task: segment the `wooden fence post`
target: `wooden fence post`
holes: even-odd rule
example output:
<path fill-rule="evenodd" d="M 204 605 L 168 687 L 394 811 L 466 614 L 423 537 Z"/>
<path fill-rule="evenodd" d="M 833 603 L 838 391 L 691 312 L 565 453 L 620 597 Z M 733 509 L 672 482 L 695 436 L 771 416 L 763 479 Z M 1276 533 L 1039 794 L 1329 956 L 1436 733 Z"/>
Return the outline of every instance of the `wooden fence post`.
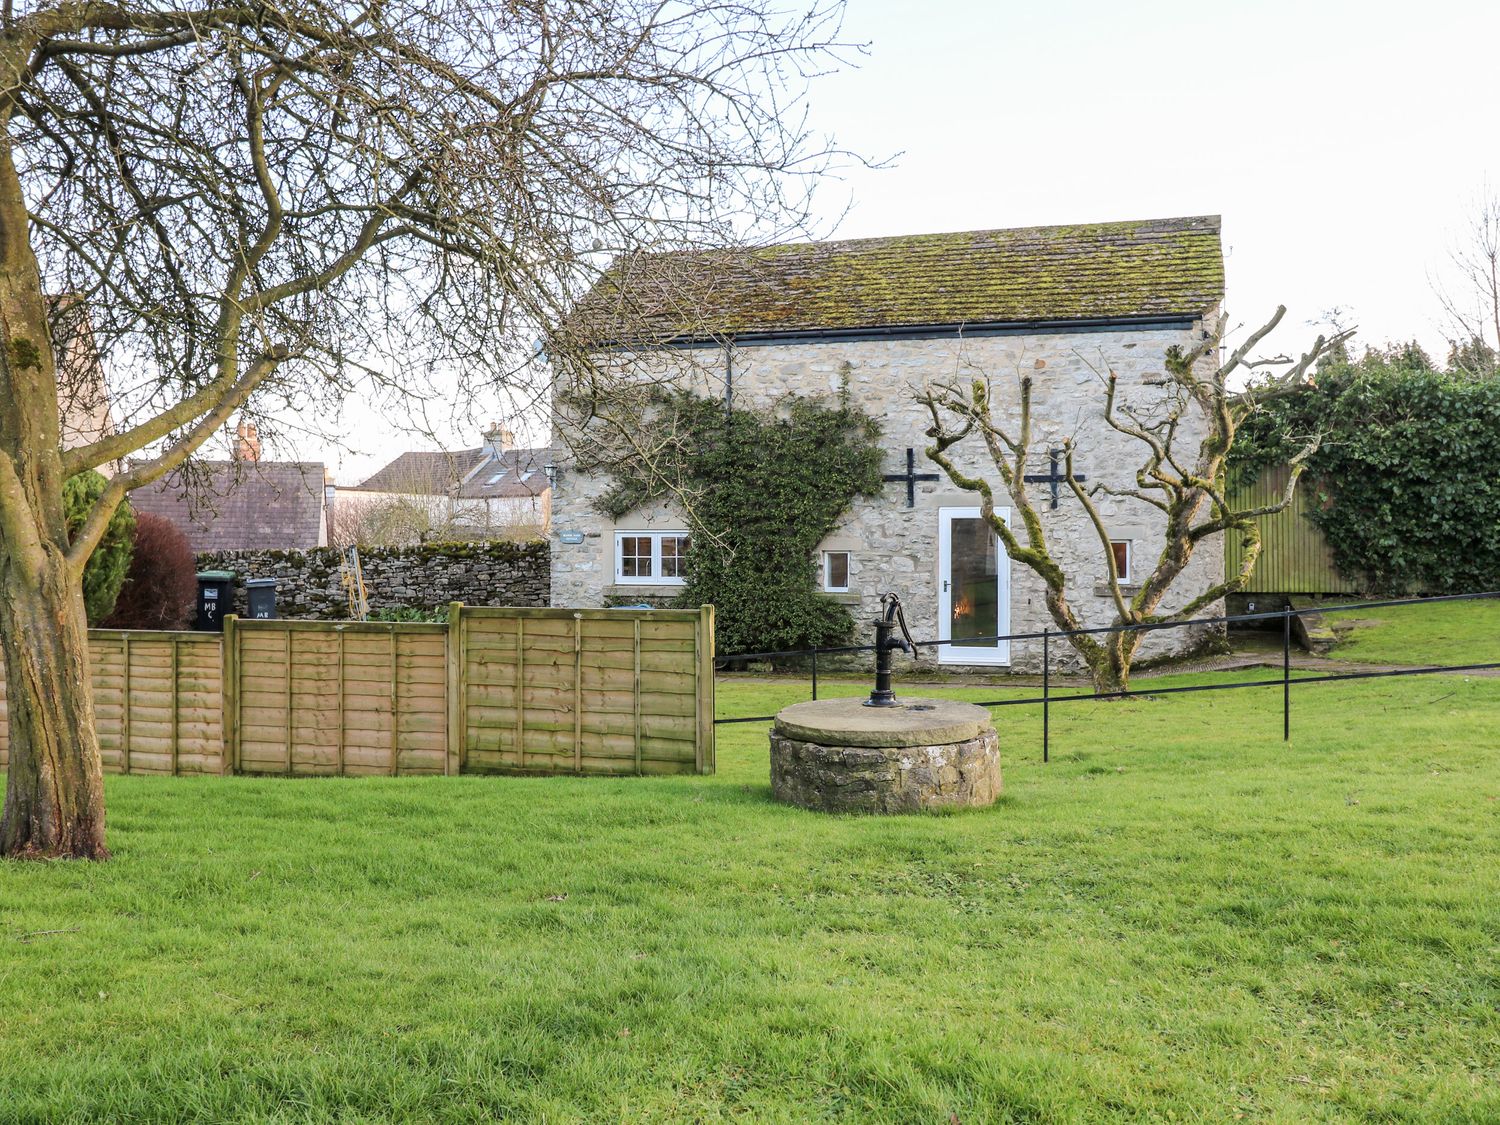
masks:
<path fill-rule="evenodd" d="M 390 622 L 389 629 L 391 690 L 390 695 L 390 776 L 397 776 L 399 772 L 399 677 L 398 640 L 395 622 Z"/>
<path fill-rule="evenodd" d="M 525 651 L 524 642 L 524 617 L 516 617 L 516 650 L 514 688 L 515 722 L 515 736 L 517 759 L 517 768 L 524 769 L 526 764 L 525 733 L 524 676 Z"/>
<path fill-rule="evenodd" d="M 224 619 L 221 640 L 221 733 L 223 746 L 222 773 L 227 774 L 239 772 L 239 660 L 237 640 L 238 630 L 238 616 L 230 613 Z"/>
<path fill-rule="evenodd" d="M 286 746 L 285 765 L 286 775 L 290 777 L 294 772 L 293 749 L 293 712 L 294 700 L 292 631 L 288 628 L 283 630 L 284 640 L 284 668 L 286 689 L 285 702 L 286 713 L 285 730 Z"/>
<path fill-rule="evenodd" d="M 179 743 L 181 702 L 180 679 L 180 645 L 177 637 L 169 638 L 171 690 L 169 697 L 171 708 L 171 775 L 177 777 L 179 770 Z"/>
<path fill-rule="evenodd" d="M 444 773 L 450 776 L 459 774 L 462 768 L 463 745 L 465 740 L 463 690 L 465 675 L 465 665 L 462 643 L 462 603 L 454 600 L 450 604 L 445 640 L 446 656 L 447 750 Z"/>
<path fill-rule="evenodd" d="M 122 633 L 122 661 L 121 730 L 121 767 L 124 774 L 130 774 L 130 745 L 131 731 L 130 726 L 131 696 L 130 643 L 129 632 Z"/>
<path fill-rule="evenodd" d="M 575 772 L 582 773 L 582 643 L 583 615 L 575 612 L 574 617 L 574 760 Z"/>
<path fill-rule="evenodd" d="M 633 665 L 634 669 L 633 690 L 634 742 L 634 764 L 636 775 L 642 774 L 642 732 L 641 709 L 641 622 L 638 617 L 634 620 L 633 641 Z"/>
<path fill-rule="evenodd" d="M 336 688 L 338 703 L 338 740 L 336 752 L 336 776 L 345 776 L 346 728 L 346 630 L 339 626 L 336 633 L 338 640 L 338 659 Z"/>
<path fill-rule="evenodd" d="M 697 667 L 697 713 L 696 766 L 700 774 L 714 773 L 716 766 L 714 711 L 715 706 L 714 675 L 715 613 L 713 605 L 703 605 L 701 609 L 696 631 Z"/>

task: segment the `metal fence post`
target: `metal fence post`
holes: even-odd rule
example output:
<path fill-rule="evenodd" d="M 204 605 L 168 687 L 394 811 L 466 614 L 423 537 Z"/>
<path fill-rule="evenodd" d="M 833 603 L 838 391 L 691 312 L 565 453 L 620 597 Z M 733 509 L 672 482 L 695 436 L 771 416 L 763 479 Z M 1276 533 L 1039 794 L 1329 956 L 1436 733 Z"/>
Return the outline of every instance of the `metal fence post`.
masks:
<path fill-rule="evenodd" d="M 1043 655 L 1044 659 L 1043 680 L 1043 758 L 1045 764 L 1050 761 L 1049 743 L 1050 739 L 1050 627 L 1044 626 L 1043 635 Z"/>
<path fill-rule="evenodd" d="M 1283 613 L 1283 740 L 1289 742 L 1290 734 L 1290 653 L 1291 631 L 1291 610 L 1288 606 Z"/>
<path fill-rule="evenodd" d="M 811 650 L 812 688 L 812 700 L 816 701 L 818 698 L 818 651 L 816 647 Z"/>

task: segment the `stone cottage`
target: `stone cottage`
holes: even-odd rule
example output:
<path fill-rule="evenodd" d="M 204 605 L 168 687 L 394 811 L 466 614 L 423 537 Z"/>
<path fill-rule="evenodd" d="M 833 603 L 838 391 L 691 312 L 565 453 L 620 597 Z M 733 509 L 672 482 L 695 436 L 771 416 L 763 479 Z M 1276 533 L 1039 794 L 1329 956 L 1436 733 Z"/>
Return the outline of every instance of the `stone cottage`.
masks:
<path fill-rule="evenodd" d="M 548 476 L 550 450 L 517 447 L 513 430 L 497 422 L 486 429 L 480 447 L 458 451 L 407 451 L 359 484 L 337 488 L 335 524 L 343 525 L 337 539 L 347 541 L 374 525 L 382 542 L 417 542 L 430 533 L 445 539 L 527 538 L 546 533 L 550 499 Z M 380 519 L 382 508 L 396 517 Z"/>
<path fill-rule="evenodd" d="M 824 595 L 848 604 L 861 625 L 875 617 L 881 592 L 897 591 L 917 637 L 956 640 L 936 652 L 938 662 L 963 667 L 1036 667 L 1039 644 L 963 640 L 1050 627 L 1040 581 L 1027 567 L 1013 564 L 979 515 L 977 496 L 953 486 L 924 455 L 930 419 L 915 397 L 927 380 L 983 373 L 993 381 L 995 404 L 1014 417 L 1021 372 L 1033 375 L 1033 453 L 1028 471 L 1046 476 L 1049 452 L 1066 439 L 1074 441 L 1076 469 L 1094 483 L 1132 487 L 1145 450 L 1102 421 L 1104 365 L 1118 373 L 1122 397 L 1150 406 L 1169 346 L 1196 343 L 1224 297 L 1224 273 L 1218 216 L 894 237 L 655 257 L 633 269 L 617 265 L 587 300 L 590 348 L 606 378 L 679 380 L 736 406 L 772 407 L 789 392 L 833 396 L 847 385 L 853 403 L 880 421 L 887 483 L 882 495 L 858 498 L 820 548 L 817 575 Z M 577 469 L 561 447 L 552 503 L 552 604 L 591 607 L 613 600 L 654 600 L 681 585 L 689 529 L 684 513 L 663 502 L 612 520 L 594 506 L 609 482 Z M 1038 481 L 1031 486 L 1055 556 L 1069 575 L 1071 602 L 1091 625 L 1113 621 L 1103 546 L 1068 489 Z M 1101 499 L 1125 587 L 1160 551 L 1161 512 L 1137 500 Z M 1203 543 L 1162 609 L 1171 609 L 1210 587 L 1223 573 L 1222 542 Z M 1003 486 L 979 439 L 970 437 L 952 451 L 960 468 Z M 1154 635 L 1143 656 L 1194 643 L 1186 631 Z M 577 441 L 572 417 L 558 417 L 560 447 Z M 1202 420 L 1188 415 L 1180 440 L 1194 448 Z"/>

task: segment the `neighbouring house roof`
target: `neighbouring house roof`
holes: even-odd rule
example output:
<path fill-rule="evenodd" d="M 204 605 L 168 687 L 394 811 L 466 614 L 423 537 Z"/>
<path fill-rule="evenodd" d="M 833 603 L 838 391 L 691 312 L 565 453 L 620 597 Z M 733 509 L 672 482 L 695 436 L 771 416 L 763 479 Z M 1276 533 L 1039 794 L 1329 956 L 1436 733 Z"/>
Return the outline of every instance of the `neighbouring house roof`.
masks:
<path fill-rule="evenodd" d="M 450 496 L 461 499 L 525 498 L 541 496 L 548 488 L 544 467 L 549 454 L 547 449 L 521 449 L 499 450 L 484 447 L 457 452 L 406 452 L 358 485 L 338 491 Z"/>
<path fill-rule="evenodd" d="M 130 493 L 130 503 L 137 512 L 149 512 L 168 518 L 184 531 L 194 552 L 251 549 L 300 549 L 318 547 L 324 540 L 325 476 L 323 463 L 251 461 L 199 461 Z"/>
<path fill-rule="evenodd" d="M 483 448 L 458 451 L 442 451 L 434 452 L 414 451 L 404 452 L 380 470 L 357 485 L 346 488 L 341 486 L 339 491 L 364 491 L 397 494 L 428 495 L 448 495 L 469 472 L 484 452 Z"/>
<path fill-rule="evenodd" d="M 906 327 L 1188 318 L 1199 316 L 1224 298 L 1224 272 L 1218 215 L 1151 220 L 901 236 L 697 252 L 651 254 L 616 262 L 578 306 L 568 328 L 582 341 L 600 344 L 705 340 L 760 335 L 833 333 Z"/>

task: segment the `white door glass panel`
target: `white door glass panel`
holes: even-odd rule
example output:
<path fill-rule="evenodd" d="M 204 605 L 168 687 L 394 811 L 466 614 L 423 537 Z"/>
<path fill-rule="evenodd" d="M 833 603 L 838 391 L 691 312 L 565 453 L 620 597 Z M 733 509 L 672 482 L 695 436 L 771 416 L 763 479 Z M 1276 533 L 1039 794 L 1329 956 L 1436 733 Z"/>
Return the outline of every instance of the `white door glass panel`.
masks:
<path fill-rule="evenodd" d="M 1009 592 L 1009 562 L 1001 542 L 976 508 L 939 508 L 939 635 L 952 641 L 938 648 L 938 662 L 952 664 L 1009 664 L 1009 643 L 996 638 L 1010 631 Z M 1008 509 L 996 511 L 1008 522 Z"/>

